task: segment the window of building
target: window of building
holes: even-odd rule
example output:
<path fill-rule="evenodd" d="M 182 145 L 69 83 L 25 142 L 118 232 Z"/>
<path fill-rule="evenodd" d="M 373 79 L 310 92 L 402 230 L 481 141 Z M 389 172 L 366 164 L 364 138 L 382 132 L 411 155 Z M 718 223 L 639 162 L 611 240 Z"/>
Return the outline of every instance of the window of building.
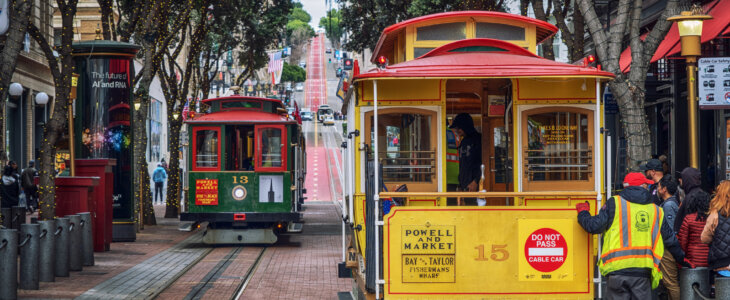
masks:
<path fill-rule="evenodd" d="M 418 27 L 417 30 L 416 41 L 425 41 L 429 40 L 440 41 L 446 41 L 461 40 L 466 38 L 466 23 L 458 22 L 460 23 L 452 23 L 438 24 L 427 26 Z"/>
<path fill-rule="evenodd" d="M 219 142 L 220 131 L 220 127 L 198 127 L 193 129 L 194 147 L 195 152 L 193 155 L 193 170 L 220 170 L 220 140 Z"/>
<path fill-rule="evenodd" d="M 523 157 L 526 181 L 526 185 L 528 189 L 550 190 L 570 188 L 583 188 L 592 189 L 593 173 L 593 131 L 592 112 L 578 109 L 539 109 L 526 112 L 523 123 L 525 128 L 523 140 Z M 559 182 L 563 182 L 567 185 L 563 186 Z"/>
<path fill-rule="evenodd" d="M 525 40 L 525 29 L 521 27 L 504 24 L 479 22 L 476 25 L 476 38 L 488 38 L 508 41 L 511 40 Z"/>
<path fill-rule="evenodd" d="M 286 154 L 285 150 L 286 138 L 286 133 L 283 125 L 279 125 L 257 126 L 257 139 L 258 143 L 257 148 L 257 170 L 266 171 L 282 171 L 286 170 Z"/>
<path fill-rule="evenodd" d="M 162 116 L 166 114 L 161 110 L 163 109 L 162 102 L 156 99 L 151 98 L 148 115 L 149 134 L 148 147 L 148 162 L 158 162 L 162 159 L 161 152 Z"/>

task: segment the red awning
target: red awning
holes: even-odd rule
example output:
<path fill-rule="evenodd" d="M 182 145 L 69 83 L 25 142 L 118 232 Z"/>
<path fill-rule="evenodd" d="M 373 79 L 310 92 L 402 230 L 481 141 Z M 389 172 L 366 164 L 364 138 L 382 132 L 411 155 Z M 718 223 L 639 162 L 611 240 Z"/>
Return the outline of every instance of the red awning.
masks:
<path fill-rule="evenodd" d="M 614 78 L 612 73 L 592 68 L 552 61 L 538 56 L 522 48 L 511 43 L 492 39 L 468 39 L 451 43 L 440 47 L 416 59 L 389 66 L 385 70 L 373 69 L 354 77 L 354 81 L 373 78 L 401 78 L 405 77 L 428 78 L 505 78 L 555 76 L 573 76 Z"/>
<path fill-rule="evenodd" d="M 716 0 L 707 4 L 703 8 L 708 14 L 714 17 L 703 22 L 703 30 L 701 40 L 702 43 L 715 39 L 718 35 L 730 33 L 730 12 L 730 0 Z M 651 60 L 652 63 L 662 58 L 676 54 L 681 51 L 680 39 L 678 29 L 678 25 L 674 22 L 664 39 L 659 45 Z M 620 60 L 620 67 L 623 73 L 630 71 L 631 57 L 630 47 L 629 47 L 621 53 Z M 643 34 L 642 39 L 643 40 L 647 34 Z"/>

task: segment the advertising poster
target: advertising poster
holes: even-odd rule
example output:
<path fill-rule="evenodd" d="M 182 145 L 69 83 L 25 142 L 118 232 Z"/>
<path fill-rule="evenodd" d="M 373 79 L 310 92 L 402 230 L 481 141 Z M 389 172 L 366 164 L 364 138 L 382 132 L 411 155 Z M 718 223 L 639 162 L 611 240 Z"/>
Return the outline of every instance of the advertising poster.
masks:
<path fill-rule="evenodd" d="M 259 177 L 259 203 L 283 203 L 283 175 L 264 175 Z"/>
<path fill-rule="evenodd" d="M 701 58 L 698 62 L 698 88 L 699 104 L 701 109 L 723 109 L 730 108 L 730 57 L 713 57 L 711 58 Z"/>

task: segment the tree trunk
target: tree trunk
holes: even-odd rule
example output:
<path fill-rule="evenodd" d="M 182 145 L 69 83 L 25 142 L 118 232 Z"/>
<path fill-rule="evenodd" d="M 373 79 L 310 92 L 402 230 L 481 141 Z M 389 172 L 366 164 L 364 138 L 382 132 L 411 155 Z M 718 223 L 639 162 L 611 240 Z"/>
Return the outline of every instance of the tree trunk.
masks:
<path fill-rule="evenodd" d="M 182 118 L 180 117 L 176 120 L 168 118 L 169 135 L 168 136 L 168 147 L 170 150 L 170 160 L 168 166 L 168 178 L 165 218 L 177 218 L 180 206 L 181 199 L 185 201 L 181 196 L 181 187 L 183 183 L 181 176 L 181 170 L 179 162 L 180 133 L 181 129 Z M 168 112 L 173 111 L 174 107 L 171 110 L 168 105 Z M 172 113 L 167 113 L 169 117 Z"/>
<path fill-rule="evenodd" d="M 142 166 L 141 170 L 144 172 L 140 175 L 143 177 L 144 182 L 149 183 L 144 185 L 143 186 L 143 219 L 144 225 L 157 225 L 156 218 L 152 201 L 152 192 L 150 184 L 151 180 L 148 170 L 148 164 L 146 160 L 147 159 L 143 159 Z"/>
<path fill-rule="evenodd" d="M 621 116 L 621 123 L 627 143 L 627 166 L 633 171 L 637 171 L 640 164 L 651 158 L 651 141 L 649 128 L 646 119 L 646 114 L 644 108 L 644 95 L 635 89 L 630 88 L 626 82 L 620 83 L 612 80 L 609 86 L 618 103 Z"/>
<path fill-rule="evenodd" d="M 10 2 L 10 9 L 9 20 L 10 24 L 0 59 L 0 133 L 0 161 L 0 165 L 4 166 L 7 159 L 7 153 L 5 147 L 5 122 L 4 118 L 6 109 L 6 99 L 9 97 L 8 88 L 11 82 L 13 74 L 15 70 L 18 56 L 23 46 L 24 38 L 30 17 L 30 8 L 33 4 L 28 0 L 18 0 Z"/>

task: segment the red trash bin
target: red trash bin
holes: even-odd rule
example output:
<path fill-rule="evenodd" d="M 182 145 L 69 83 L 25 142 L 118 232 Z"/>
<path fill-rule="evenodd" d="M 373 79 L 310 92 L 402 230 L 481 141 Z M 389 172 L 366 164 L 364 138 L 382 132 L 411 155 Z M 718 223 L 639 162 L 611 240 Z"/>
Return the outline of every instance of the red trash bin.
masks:
<path fill-rule="evenodd" d="M 113 189 L 114 175 L 111 168 L 116 165 L 116 159 L 108 159 L 75 159 L 76 175 L 99 177 L 99 184 L 94 190 L 94 195 L 93 199 L 96 207 L 96 215 L 93 223 L 94 234 L 94 251 L 97 252 L 109 251 L 112 240 L 113 200 Z"/>
<path fill-rule="evenodd" d="M 61 217 L 84 212 L 90 212 L 93 216 L 96 210 L 95 204 L 93 200 L 93 193 L 94 189 L 99 183 L 99 177 L 67 176 L 60 176 L 55 178 L 56 192 L 56 205 L 55 212 L 57 217 Z"/>

